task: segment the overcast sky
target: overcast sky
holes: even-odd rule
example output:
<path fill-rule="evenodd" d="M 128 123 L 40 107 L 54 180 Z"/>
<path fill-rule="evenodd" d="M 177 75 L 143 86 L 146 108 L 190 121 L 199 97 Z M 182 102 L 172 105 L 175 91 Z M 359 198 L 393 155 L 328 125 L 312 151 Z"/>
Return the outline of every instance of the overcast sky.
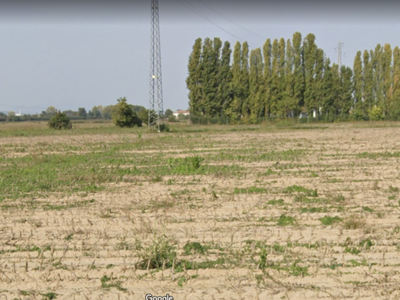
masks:
<path fill-rule="evenodd" d="M 115 105 L 117 98 L 126 96 L 129 103 L 148 107 L 150 50 L 151 0 L 77 1 L 54 0 L 50 1 L 33 0 L 0 0 L 0 111 L 21 111 L 25 113 L 41 112 L 51 105 L 60 110 L 77 110 L 80 106 L 89 110 L 95 105 Z M 399 33 L 400 25 L 400 2 L 351 0 L 345 1 L 278 1 L 245 0 L 241 1 L 183 0 L 159 0 L 164 102 L 164 109 L 187 109 L 188 105 L 186 83 L 188 58 L 196 38 L 216 37 L 230 41 L 232 49 L 236 41 L 248 41 L 251 48 L 262 47 L 266 39 L 292 38 L 293 33 L 297 31 L 304 37 L 309 33 L 315 33 L 317 46 L 324 50 L 331 61 L 337 62 L 337 42 L 343 42 L 343 63 L 352 67 L 357 50 L 372 49 L 378 44 L 390 43 L 393 48 L 400 45 Z"/>

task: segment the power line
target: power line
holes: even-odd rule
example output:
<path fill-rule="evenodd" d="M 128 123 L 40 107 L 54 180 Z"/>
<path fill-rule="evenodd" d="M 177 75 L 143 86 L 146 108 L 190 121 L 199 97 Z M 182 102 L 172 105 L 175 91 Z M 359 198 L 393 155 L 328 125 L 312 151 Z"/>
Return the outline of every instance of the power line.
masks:
<path fill-rule="evenodd" d="M 32 109 L 43 109 L 43 107 L 39 108 L 40 107 L 34 107 L 22 105 L 15 105 L 3 103 L 0 103 L 0 105 L 11 107 L 25 108 Z"/>
<path fill-rule="evenodd" d="M 265 37 L 261 36 L 254 32 L 250 30 L 231 20 L 206 3 L 201 0 L 199 0 L 199 1 L 210 9 L 212 10 L 219 15 L 228 21 L 244 30 L 245 30 L 250 33 L 256 36 L 265 41 L 266 39 Z"/>
<path fill-rule="evenodd" d="M 179 0 L 179 2 L 185 6 L 193 12 L 212 24 L 218 27 L 218 28 L 239 40 L 246 41 L 246 40 L 230 32 L 222 27 L 218 24 L 202 13 L 192 4 L 184 0 Z M 250 42 L 247 43 L 253 47 L 257 47 L 258 46 Z"/>

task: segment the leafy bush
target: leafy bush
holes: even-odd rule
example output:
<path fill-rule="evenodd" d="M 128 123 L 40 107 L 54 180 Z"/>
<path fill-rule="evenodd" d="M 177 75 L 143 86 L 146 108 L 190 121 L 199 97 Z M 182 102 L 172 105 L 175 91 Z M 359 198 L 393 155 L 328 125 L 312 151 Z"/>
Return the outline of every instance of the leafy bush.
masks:
<path fill-rule="evenodd" d="M 170 132 L 170 128 L 168 124 L 163 123 L 159 125 L 159 131 L 162 132 Z"/>
<path fill-rule="evenodd" d="M 169 115 L 168 118 L 168 122 L 177 122 L 177 117 L 176 119 L 175 115 L 171 114 L 173 115 Z"/>
<path fill-rule="evenodd" d="M 48 124 L 49 128 L 60 130 L 61 129 L 71 129 L 72 127 L 71 121 L 70 120 L 66 114 L 61 112 L 57 112 L 49 121 Z"/>
<path fill-rule="evenodd" d="M 117 99 L 118 103 L 119 104 L 117 104 L 113 113 L 112 117 L 114 124 L 120 127 L 127 127 L 132 128 L 130 127 L 138 126 L 138 127 L 142 126 L 142 120 L 138 117 L 133 109 L 129 106 L 125 97 Z"/>
<path fill-rule="evenodd" d="M 382 109 L 378 107 L 371 108 L 368 112 L 369 117 L 371 121 L 376 121 L 383 120 L 383 113 Z"/>
<path fill-rule="evenodd" d="M 367 117 L 362 111 L 358 110 L 354 110 L 356 111 L 352 111 L 350 117 L 351 120 L 356 121 L 367 120 Z"/>

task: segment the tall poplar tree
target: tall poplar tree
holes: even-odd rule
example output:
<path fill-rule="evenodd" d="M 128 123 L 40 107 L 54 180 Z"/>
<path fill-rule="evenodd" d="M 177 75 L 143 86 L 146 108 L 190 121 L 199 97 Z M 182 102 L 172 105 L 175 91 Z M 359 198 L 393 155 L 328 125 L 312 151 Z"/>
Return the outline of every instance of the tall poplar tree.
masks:
<path fill-rule="evenodd" d="M 317 109 L 316 100 L 315 74 L 316 76 L 315 68 L 317 57 L 317 47 L 315 43 L 315 35 L 310 33 L 306 37 L 303 43 L 304 59 L 304 73 L 305 81 L 304 102 L 306 110 L 310 113 L 313 109 Z"/>
<path fill-rule="evenodd" d="M 317 47 L 316 53 L 315 74 L 314 87 L 313 85 L 314 90 L 315 100 L 314 104 L 315 108 L 319 113 L 322 108 L 324 99 L 324 53 L 322 49 L 318 48 Z"/>
<path fill-rule="evenodd" d="M 250 65 L 249 88 L 249 107 L 247 108 L 250 113 L 253 123 L 260 117 L 262 113 L 263 103 L 262 99 L 263 95 L 263 60 L 260 47 L 252 50 L 250 56 Z"/>
<path fill-rule="evenodd" d="M 230 64 L 231 55 L 230 42 L 226 41 L 222 50 L 218 73 L 218 83 L 219 83 L 218 87 L 217 96 L 219 104 L 218 107 L 218 115 L 224 115 L 227 108 L 231 106 L 233 95 L 231 83 L 232 81 L 232 74 Z"/>
<path fill-rule="evenodd" d="M 293 59 L 294 67 L 293 71 L 294 83 L 293 89 L 294 97 L 296 100 L 298 106 L 301 107 L 304 105 L 304 100 L 303 96 L 304 92 L 304 79 L 303 56 L 303 52 L 301 44 L 302 38 L 301 34 L 297 31 L 293 36 Z"/>
<path fill-rule="evenodd" d="M 382 63 L 383 87 L 383 111 L 384 115 L 389 115 L 391 110 L 392 104 L 392 96 L 393 91 L 392 86 L 392 57 L 393 53 L 390 44 L 385 44 L 384 46 Z"/>
<path fill-rule="evenodd" d="M 382 81 L 383 77 L 382 62 L 383 53 L 382 48 L 380 44 L 378 44 L 375 49 L 372 56 L 373 70 L 374 75 L 373 79 L 374 79 L 373 85 L 374 87 L 375 105 L 382 108 L 383 106 L 383 85 Z"/>
<path fill-rule="evenodd" d="M 286 43 L 286 56 L 284 68 L 284 86 L 281 92 L 281 98 L 278 104 L 280 115 L 290 117 L 294 117 L 298 109 L 296 98 L 294 96 L 294 76 L 293 72 L 294 58 L 293 49 L 290 38 Z"/>
<path fill-rule="evenodd" d="M 353 104 L 353 96 L 352 98 L 354 88 L 353 81 L 352 76 L 353 78 L 353 72 L 351 68 L 345 66 L 341 66 L 340 73 L 340 80 L 339 99 L 339 103 L 337 106 L 340 110 L 341 115 L 342 114 L 349 114 L 349 112 Z"/>
<path fill-rule="evenodd" d="M 365 115 L 365 111 L 363 105 L 362 99 L 363 91 L 362 92 L 363 82 L 362 66 L 361 55 L 361 51 L 358 51 L 355 57 L 353 66 L 354 76 L 353 80 L 354 82 L 354 110 L 359 112 Z"/>
<path fill-rule="evenodd" d="M 400 51 L 399 47 L 396 46 L 393 52 L 393 118 L 400 120 Z"/>
<path fill-rule="evenodd" d="M 189 108 L 191 115 L 198 116 L 201 112 L 199 105 L 201 101 L 202 95 L 201 85 L 202 81 L 201 62 L 201 56 L 202 38 L 197 38 L 194 45 L 193 50 L 189 58 L 188 69 L 189 74 L 186 80 L 187 87 L 189 90 Z"/>
<path fill-rule="evenodd" d="M 245 109 L 248 107 L 249 87 L 249 62 L 248 64 L 249 56 L 249 47 L 247 42 L 244 42 L 242 46 L 241 67 L 241 87 L 243 88 L 242 101 L 242 115 L 247 116 L 249 112 Z"/>
<path fill-rule="evenodd" d="M 322 100 L 320 104 L 322 114 L 325 115 L 329 115 L 333 114 L 335 110 L 334 107 L 334 101 L 337 96 L 336 93 L 338 87 L 336 86 L 335 85 L 334 76 L 333 71 L 330 65 L 330 60 L 326 58 L 324 68 L 324 72 L 322 88 Z"/>
<path fill-rule="evenodd" d="M 271 111 L 271 90 L 270 86 L 271 82 L 271 40 L 267 39 L 263 47 L 264 69 L 264 108 L 263 106 L 264 117 L 269 116 Z"/>
<path fill-rule="evenodd" d="M 372 65 L 370 61 L 370 57 L 369 53 L 366 49 L 363 54 L 363 75 L 364 73 L 363 82 L 363 96 L 365 107 L 366 110 L 370 110 L 373 106 L 374 101 L 373 96 L 373 70 Z"/>
<path fill-rule="evenodd" d="M 278 107 L 277 107 L 279 100 L 280 95 L 280 91 L 279 62 L 279 49 L 278 40 L 276 39 L 275 38 L 272 44 L 272 50 L 271 54 L 272 58 L 271 75 L 270 88 L 271 94 L 270 111 L 272 115 L 277 115 L 278 113 Z"/>

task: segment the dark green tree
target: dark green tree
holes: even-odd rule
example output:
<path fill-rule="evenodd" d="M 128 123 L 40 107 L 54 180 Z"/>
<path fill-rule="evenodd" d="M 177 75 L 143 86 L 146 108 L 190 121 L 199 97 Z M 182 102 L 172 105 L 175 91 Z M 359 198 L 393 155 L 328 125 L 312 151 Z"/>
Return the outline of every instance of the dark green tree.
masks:
<path fill-rule="evenodd" d="M 124 98 L 120 98 L 116 101 L 118 102 L 114 109 L 112 117 L 114 124 L 120 127 L 131 127 L 138 126 L 138 127 L 142 126 L 142 120 L 138 117 L 133 109 L 128 105 L 126 97 L 122 97 Z"/>
<path fill-rule="evenodd" d="M 72 127 L 71 121 L 70 120 L 66 114 L 59 111 L 56 114 L 51 117 L 48 123 L 49 128 L 60 130 L 61 129 L 71 129 Z"/>
<path fill-rule="evenodd" d="M 167 119 L 170 115 L 173 115 L 173 111 L 171 109 L 167 109 L 165 112 L 165 114 L 164 114 Z"/>
<path fill-rule="evenodd" d="M 78 109 L 78 117 L 81 118 L 86 119 L 87 115 L 86 109 L 81 107 L 79 108 Z"/>

